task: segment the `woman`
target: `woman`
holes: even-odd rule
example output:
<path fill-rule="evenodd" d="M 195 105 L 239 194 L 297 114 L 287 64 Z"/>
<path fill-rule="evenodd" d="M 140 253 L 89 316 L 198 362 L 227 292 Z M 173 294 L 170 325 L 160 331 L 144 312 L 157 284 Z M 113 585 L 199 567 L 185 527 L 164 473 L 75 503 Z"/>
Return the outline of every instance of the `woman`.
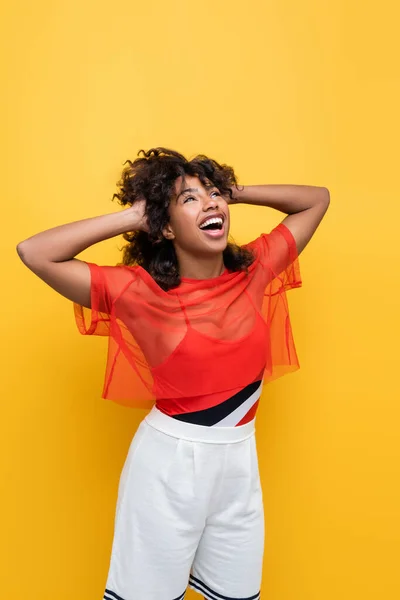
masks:
<path fill-rule="evenodd" d="M 239 188 L 233 170 L 202 155 L 189 161 L 173 150 L 156 147 L 125 166 L 116 196 L 125 210 L 76 222 L 39 233 L 18 245 L 18 253 L 25 264 L 55 290 L 74 302 L 77 325 L 83 334 L 109 335 L 109 349 L 103 396 L 130 406 L 153 407 L 135 434 L 120 478 L 111 561 L 104 598 L 108 600 L 183 600 L 188 583 L 208 600 L 240 599 L 258 600 L 260 592 L 264 536 L 263 508 L 255 442 L 255 415 L 263 384 L 299 367 L 289 319 L 286 291 L 301 285 L 298 257 L 315 232 L 329 205 L 329 191 L 322 187 L 262 185 Z M 288 214 L 279 226 L 243 247 L 228 242 L 230 223 L 229 205 L 237 203 L 268 206 Z M 122 234 L 126 241 L 122 265 L 110 267 L 84 262 L 74 257 L 94 243 Z"/>

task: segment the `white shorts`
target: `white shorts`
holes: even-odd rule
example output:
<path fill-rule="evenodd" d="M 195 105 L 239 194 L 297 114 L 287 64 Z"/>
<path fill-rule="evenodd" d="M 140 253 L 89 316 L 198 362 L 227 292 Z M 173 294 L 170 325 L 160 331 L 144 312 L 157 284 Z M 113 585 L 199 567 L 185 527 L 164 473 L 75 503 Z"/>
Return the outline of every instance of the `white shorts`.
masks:
<path fill-rule="evenodd" d="M 104 600 L 183 600 L 188 585 L 209 600 L 259 600 L 260 594 L 264 538 L 264 515 L 256 449 L 254 421 L 238 427 L 207 427 L 185 423 L 170 417 L 153 408 L 140 425 L 132 441 L 120 479 L 110 566 Z"/>

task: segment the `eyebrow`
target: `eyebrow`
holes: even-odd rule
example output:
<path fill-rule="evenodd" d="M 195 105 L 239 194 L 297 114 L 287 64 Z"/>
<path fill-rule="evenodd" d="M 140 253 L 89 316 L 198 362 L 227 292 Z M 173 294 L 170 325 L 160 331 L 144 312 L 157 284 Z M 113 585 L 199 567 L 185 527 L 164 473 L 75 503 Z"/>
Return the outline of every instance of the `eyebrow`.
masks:
<path fill-rule="evenodd" d="M 191 193 L 198 192 L 198 188 L 188 188 L 186 189 L 181 191 L 176 198 L 177 201 L 181 195 L 187 193 Z"/>
<path fill-rule="evenodd" d="M 197 192 L 199 191 L 198 188 L 188 188 L 185 190 L 180 191 L 176 198 L 176 202 L 178 202 L 179 197 L 183 195 L 182 194 Z M 207 190 L 208 189 L 215 188 L 216 186 L 212 183 L 208 184 L 210 185 L 205 186 Z"/>

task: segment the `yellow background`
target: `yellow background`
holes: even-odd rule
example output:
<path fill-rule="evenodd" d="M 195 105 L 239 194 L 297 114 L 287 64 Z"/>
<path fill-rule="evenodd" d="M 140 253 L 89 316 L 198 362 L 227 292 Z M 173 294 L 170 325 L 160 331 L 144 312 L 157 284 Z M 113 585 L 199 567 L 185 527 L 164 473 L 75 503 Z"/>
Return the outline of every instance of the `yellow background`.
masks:
<path fill-rule="evenodd" d="M 131 438 L 143 414 L 100 399 L 105 358 L 105 340 L 80 337 L 75 329 L 71 304 L 43 284 L 18 261 L 15 244 L 42 229 L 118 209 L 110 201 L 124 161 L 143 147 L 166 145 L 190 155 L 201 151 L 235 167 L 241 183 L 300 183 L 329 186 L 331 206 L 315 236 L 300 258 L 304 287 L 288 294 L 301 370 L 266 387 L 258 418 L 258 441 L 265 502 L 267 531 L 262 598 L 270 600 L 394 600 L 400 598 L 399 359 L 399 119 L 400 93 L 398 25 L 400 12 L 395 2 L 295 0 L 231 2 L 137 1 L 12 1 L 1 8 L 2 90 L 1 220 L 2 302 L 1 335 L 2 394 L 1 405 L 1 581 L 2 597 L 12 600 L 97 600 L 102 598 L 109 563 L 118 480 Z M 233 207 L 233 235 L 240 243 L 270 229 L 285 216 L 268 208 Z M 83 257 L 109 265 L 118 261 L 120 240 L 113 239 L 88 250 Z"/>

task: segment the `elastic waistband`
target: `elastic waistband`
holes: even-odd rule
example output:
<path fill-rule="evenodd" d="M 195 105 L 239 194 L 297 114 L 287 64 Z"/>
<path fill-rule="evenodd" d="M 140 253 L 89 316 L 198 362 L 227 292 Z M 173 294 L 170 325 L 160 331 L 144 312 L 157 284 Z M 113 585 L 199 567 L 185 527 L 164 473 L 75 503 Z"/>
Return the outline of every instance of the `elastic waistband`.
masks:
<path fill-rule="evenodd" d="M 170 436 L 191 441 L 210 443 L 236 443 L 247 439 L 254 435 L 255 429 L 255 419 L 245 424 L 234 427 L 210 427 L 183 422 L 167 415 L 163 413 L 154 406 L 147 416 L 145 417 L 145 421 L 152 427 Z"/>

